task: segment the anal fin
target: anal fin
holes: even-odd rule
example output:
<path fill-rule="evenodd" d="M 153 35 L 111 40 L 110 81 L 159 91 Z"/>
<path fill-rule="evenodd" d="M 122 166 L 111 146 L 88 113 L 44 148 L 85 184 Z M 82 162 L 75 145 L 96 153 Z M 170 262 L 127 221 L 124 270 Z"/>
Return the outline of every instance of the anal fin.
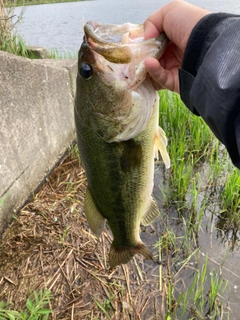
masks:
<path fill-rule="evenodd" d="M 97 237 L 100 237 L 101 234 L 105 225 L 105 222 L 106 220 L 101 214 L 97 208 L 95 204 L 90 191 L 89 188 L 87 188 L 85 196 L 84 207 L 86 217 L 91 230 Z"/>
<path fill-rule="evenodd" d="M 159 209 L 154 199 L 152 198 L 151 197 L 151 202 L 148 210 L 144 216 L 143 216 L 141 221 L 144 226 L 146 226 L 153 222 L 159 215 L 160 213 Z"/>
<path fill-rule="evenodd" d="M 144 256 L 146 260 L 153 260 L 152 254 L 151 253 L 145 245 L 141 242 L 136 246 L 130 247 L 126 247 L 124 246 L 120 247 L 116 247 L 113 240 L 113 242 L 110 249 L 109 258 L 109 263 L 111 268 L 114 268 L 115 266 L 128 263 L 135 254 L 140 254 Z"/>
<path fill-rule="evenodd" d="M 158 132 L 155 137 L 155 141 L 154 145 L 155 151 L 155 158 L 159 159 L 158 151 L 159 153 L 160 151 L 161 156 L 166 167 L 166 168 L 170 168 L 170 158 L 166 148 L 167 144 L 167 138 L 165 133 L 163 129 L 159 127 L 158 128 Z"/>

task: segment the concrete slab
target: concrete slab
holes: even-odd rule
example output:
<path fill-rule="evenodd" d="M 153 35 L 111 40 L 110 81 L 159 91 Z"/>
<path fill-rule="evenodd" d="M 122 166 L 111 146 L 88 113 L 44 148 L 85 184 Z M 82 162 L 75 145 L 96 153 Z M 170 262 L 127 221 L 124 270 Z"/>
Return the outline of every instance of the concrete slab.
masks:
<path fill-rule="evenodd" d="M 0 235 L 4 230 L 14 214 L 16 214 L 36 188 L 44 179 L 75 138 L 74 118 L 73 113 L 74 104 L 75 82 L 77 70 L 77 60 L 31 60 L 19 57 L 0 51 L 0 120 L 1 124 L 0 131 Z"/>

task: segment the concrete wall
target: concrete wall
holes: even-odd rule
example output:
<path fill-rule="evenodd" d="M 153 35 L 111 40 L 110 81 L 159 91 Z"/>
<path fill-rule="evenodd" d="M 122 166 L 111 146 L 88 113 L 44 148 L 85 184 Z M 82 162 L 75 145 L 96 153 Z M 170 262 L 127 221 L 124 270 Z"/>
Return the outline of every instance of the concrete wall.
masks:
<path fill-rule="evenodd" d="M 23 205 L 29 197 L 52 169 L 74 139 L 75 135 L 73 112 L 73 108 L 77 67 L 77 61 L 73 60 L 29 60 L 0 51 L 0 235 L 4 230 L 13 216 Z"/>

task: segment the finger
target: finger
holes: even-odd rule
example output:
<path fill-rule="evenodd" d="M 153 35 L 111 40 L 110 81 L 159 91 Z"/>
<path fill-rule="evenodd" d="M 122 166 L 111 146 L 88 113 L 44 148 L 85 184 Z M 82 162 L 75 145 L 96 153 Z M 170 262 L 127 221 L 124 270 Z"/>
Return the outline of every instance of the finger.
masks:
<path fill-rule="evenodd" d="M 210 13 L 208 10 L 201 8 L 184 1 L 178 0 L 174 0 L 165 5 L 157 11 L 148 17 L 144 23 L 145 39 L 156 37 L 156 33 L 157 31 L 157 36 L 164 31 L 169 39 L 171 41 L 177 45 L 181 50 L 185 50 L 186 44 L 188 40 L 190 34 L 193 28 L 200 19 L 205 15 Z"/>
<path fill-rule="evenodd" d="M 179 93 L 179 86 L 178 69 L 177 67 L 172 69 L 173 70 L 164 69 L 159 62 L 159 61 L 151 57 L 145 60 L 145 66 L 147 71 L 152 79 L 153 84 L 155 89 L 157 90 L 162 89 L 166 89 Z"/>
<path fill-rule="evenodd" d="M 145 66 L 147 71 L 156 84 L 157 83 L 159 87 L 165 87 L 166 83 L 166 70 L 160 65 L 159 61 L 151 57 L 150 57 L 145 60 Z"/>
<path fill-rule="evenodd" d="M 146 40 L 150 38 L 156 38 L 158 37 L 160 33 L 156 26 L 155 25 L 151 20 L 150 18 L 144 22 L 144 39 Z"/>

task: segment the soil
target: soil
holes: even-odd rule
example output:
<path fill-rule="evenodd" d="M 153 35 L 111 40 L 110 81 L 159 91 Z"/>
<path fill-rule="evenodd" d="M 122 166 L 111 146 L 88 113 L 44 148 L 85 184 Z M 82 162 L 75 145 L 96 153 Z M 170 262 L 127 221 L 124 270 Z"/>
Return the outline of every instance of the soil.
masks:
<path fill-rule="evenodd" d="M 18 310 L 26 310 L 26 299 L 33 296 L 33 290 L 48 289 L 53 296 L 48 307 L 52 310 L 50 318 L 55 319 L 164 319 L 165 309 L 166 283 L 158 280 L 164 278 L 167 269 L 158 262 L 158 249 L 148 248 L 153 252 L 155 261 L 144 261 L 142 257 L 136 257 L 129 263 L 110 270 L 108 264 L 108 254 L 112 238 L 110 231 L 106 228 L 100 238 L 96 238 L 90 231 L 84 215 L 83 202 L 87 182 L 83 169 L 75 152 L 70 152 L 52 173 L 31 202 L 27 204 L 15 218 L 0 241 L 0 301 L 11 302 L 11 309 Z M 151 226 L 142 230 L 143 238 L 148 238 L 150 243 L 154 244 L 161 230 L 156 230 Z"/>

